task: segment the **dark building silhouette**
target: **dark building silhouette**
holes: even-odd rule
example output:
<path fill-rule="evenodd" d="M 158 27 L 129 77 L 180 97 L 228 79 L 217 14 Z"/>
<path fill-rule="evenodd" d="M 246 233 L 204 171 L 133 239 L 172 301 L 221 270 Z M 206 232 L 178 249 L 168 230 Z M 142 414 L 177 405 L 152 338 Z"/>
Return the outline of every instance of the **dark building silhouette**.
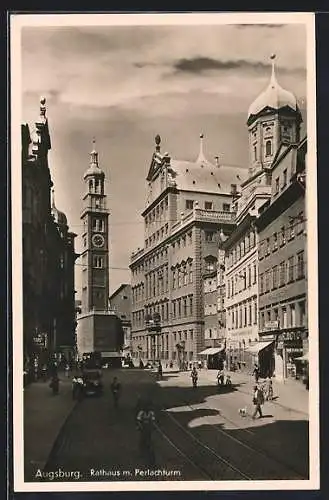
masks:
<path fill-rule="evenodd" d="M 73 356 L 75 348 L 75 310 L 74 265 L 76 255 L 74 249 L 75 234 L 69 231 L 65 214 L 57 209 L 55 205 L 53 186 L 48 161 L 48 151 L 52 148 L 46 114 L 45 99 L 40 100 L 40 115 L 31 134 L 28 124 L 22 124 L 22 211 L 23 235 L 23 341 L 25 368 L 39 367 L 43 364 L 48 364 L 55 358 L 60 359 L 63 354 L 67 358 Z"/>

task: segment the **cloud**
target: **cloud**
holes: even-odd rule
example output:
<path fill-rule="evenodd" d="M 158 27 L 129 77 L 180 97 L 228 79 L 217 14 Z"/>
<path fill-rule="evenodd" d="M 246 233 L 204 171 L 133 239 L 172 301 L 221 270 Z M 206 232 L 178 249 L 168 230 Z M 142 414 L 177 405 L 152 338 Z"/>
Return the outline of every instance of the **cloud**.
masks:
<path fill-rule="evenodd" d="M 205 57 L 195 57 L 188 59 L 181 59 L 175 62 L 173 66 L 177 71 L 191 73 L 202 73 L 206 71 L 213 70 L 227 71 L 236 69 L 263 72 L 267 72 L 271 66 L 270 64 L 260 61 L 240 60 L 242 59 L 230 60 L 222 60 Z M 296 72 L 305 74 L 305 68 L 279 68 L 283 72 Z"/>
<path fill-rule="evenodd" d="M 292 90 L 300 92 L 301 80 L 305 80 L 304 59 L 304 40 L 301 33 L 293 26 L 285 26 L 278 36 L 276 29 L 257 29 L 249 35 L 236 31 L 236 25 L 213 26 L 146 26 L 120 27 L 116 26 L 65 28 L 53 27 L 24 29 L 22 46 L 23 50 L 22 67 L 24 94 L 43 94 L 66 105 L 68 112 L 71 106 L 79 106 L 84 109 L 91 107 L 98 109 L 118 107 L 127 110 L 136 110 L 145 116 L 169 113 L 168 101 L 174 102 L 184 96 L 194 97 L 194 93 L 223 95 L 231 99 L 232 111 L 241 103 L 240 111 L 245 110 L 247 100 L 253 99 L 266 83 L 269 73 L 268 55 L 275 50 L 279 53 L 280 74 L 293 82 Z M 183 103 L 176 106 L 180 112 L 188 107 Z M 287 78 L 296 74 L 304 78 L 297 79 Z M 235 99 L 243 94 L 244 99 Z M 299 40 L 294 45 L 291 40 Z"/>
<path fill-rule="evenodd" d="M 201 73 L 205 71 L 212 70 L 221 70 L 244 69 L 267 69 L 268 65 L 261 62 L 254 63 L 254 62 L 242 60 L 234 60 L 226 61 L 204 57 L 197 57 L 189 59 L 181 59 L 174 63 L 174 68 L 179 71 L 193 73 Z"/>

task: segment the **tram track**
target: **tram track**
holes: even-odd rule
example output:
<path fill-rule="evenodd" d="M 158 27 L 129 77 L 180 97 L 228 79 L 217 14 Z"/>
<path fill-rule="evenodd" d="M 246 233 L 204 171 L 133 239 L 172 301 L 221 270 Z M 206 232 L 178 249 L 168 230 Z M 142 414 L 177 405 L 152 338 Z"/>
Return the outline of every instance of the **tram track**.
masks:
<path fill-rule="evenodd" d="M 162 415 L 168 417 L 167 421 L 164 426 L 164 421 L 160 421 L 156 426 L 157 431 L 177 452 L 181 456 L 196 470 L 200 472 L 204 479 L 213 480 L 251 480 L 252 478 L 222 456 L 216 452 L 213 448 L 204 443 L 183 426 L 178 420 L 168 413 L 162 413 Z M 170 421 L 172 425 L 167 422 Z M 177 428 L 179 431 L 177 435 Z"/>
<path fill-rule="evenodd" d="M 182 455 L 187 456 L 188 461 L 194 463 L 198 469 L 206 473 L 209 479 L 216 480 L 226 479 L 227 474 L 232 479 L 254 480 L 275 479 L 287 479 L 302 480 L 307 479 L 304 474 L 268 453 L 264 450 L 254 446 L 234 436 L 216 425 L 202 426 L 202 432 L 194 433 L 189 430 L 174 416 L 166 409 L 162 408 L 161 414 L 176 427 L 176 431 L 163 422 L 165 431 L 161 430 L 162 434 L 178 451 Z M 191 456 L 191 446 L 187 447 L 188 451 L 186 453 L 186 443 L 182 445 L 182 434 L 188 437 L 195 447 L 203 452 L 199 454 L 194 450 Z M 234 425 L 238 431 L 247 432 L 247 430 L 240 428 L 230 419 L 220 414 L 221 418 Z M 185 405 L 193 411 L 196 409 L 189 402 L 184 401 Z M 206 410 L 215 410 L 208 406 L 202 406 Z M 211 464 L 210 471 L 204 464 Z M 219 454 L 218 449 L 225 451 Z M 213 463 L 214 459 L 218 467 Z"/>
<path fill-rule="evenodd" d="M 300 471 L 288 464 L 283 461 L 280 461 L 275 457 L 261 448 L 257 446 L 252 446 L 248 443 L 232 435 L 228 432 L 223 429 L 213 425 L 214 430 L 219 433 L 224 435 L 235 442 L 239 444 L 246 449 L 253 452 L 257 454 L 264 459 L 269 459 L 273 462 L 275 462 L 280 466 L 284 466 L 288 471 L 288 469 L 294 474 L 300 477 L 295 477 L 295 479 L 306 479 Z M 231 419 L 230 419 L 221 412 L 219 412 L 221 418 L 226 421 L 232 425 L 234 425 L 235 429 L 239 431 L 248 435 L 255 435 L 254 432 L 239 426 Z M 210 410 L 215 410 L 208 405 L 204 405 L 203 408 Z M 184 401 L 187 406 L 193 410 L 194 408 L 188 402 Z"/>

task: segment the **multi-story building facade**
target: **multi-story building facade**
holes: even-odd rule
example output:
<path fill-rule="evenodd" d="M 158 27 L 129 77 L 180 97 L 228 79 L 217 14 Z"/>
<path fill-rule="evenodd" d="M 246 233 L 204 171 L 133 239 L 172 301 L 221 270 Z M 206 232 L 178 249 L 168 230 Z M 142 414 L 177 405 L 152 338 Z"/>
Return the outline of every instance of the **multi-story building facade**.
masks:
<path fill-rule="evenodd" d="M 124 284 L 119 285 L 118 289 L 113 292 L 109 298 L 109 302 L 110 308 L 120 319 L 122 326 L 124 339 L 123 346 L 123 350 L 125 355 L 131 355 L 131 317 L 132 299 L 132 295 L 131 284 Z"/>
<path fill-rule="evenodd" d="M 212 269 L 215 289 L 216 291 L 216 270 L 221 234 L 229 234 L 233 228 L 235 214 L 230 210 L 232 199 L 240 183 L 245 178 L 246 170 L 212 163 L 206 159 L 203 150 L 203 135 L 201 135 L 199 156 L 196 161 L 178 161 L 160 151 L 160 137 L 156 136 L 156 146 L 147 177 L 148 185 L 148 195 L 146 207 L 142 214 L 144 221 L 145 247 L 132 254 L 130 267 L 132 274 L 132 344 L 133 356 L 145 359 L 161 359 L 181 363 L 191 362 L 198 359 L 198 354 L 205 348 L 204 331 L 204 309 L 203 276 Z M 217 322 L 216 300 L 212 298 L 214 304 L 215 322 Z"/>
<path fill-rule="evenodd" d="M 66 216 L 55 207 L 54 195 L 51 203 L 51 189 L 53 185 L 48 160 L 48 152 L 51 148 L 48 120 L 46 116 L 46 101 L 43 97 L 40 101 L 40 114 L 31 133 L 28 124 L 22 125 L 22 204 L 23 226 L 23 332 L 25 365 L 27 369 L 51 363 L 57 356 L 63 355 L 68 359 L 74 355 L 75 337 L 75 313 L 74 266 L 76 255 L 74 249 L 75 234 L 69 231 Z"/>
<path fill-rule="evenodd" d="M 217 259 L 213 256 L 211 260 L 207 259 L 207 261 L 203 276 L 204 312 L 204 339 L 205 349 L 201 353 L 204 363 L 206 363 L 208 368 L 218 369 L 222 368 L 225 355 L 225 321 L 224 298 L 225 292 L 224 269 L 224 257 L 225 253 L 221 248 L 221 244 L 227 238 L 221 230 L 219 236 L 219 246 Z"/>
<path fill-rule="evenodd" d="M 82 276 L 81 311 L 77 319 L 78 323 L 77 330 L 77 345 L 80 358 L 87 354 L 96 353 L 105 360 L 113 364 L 119 365 L 123 340 L 121 322 L 114 312 L 109 309 L 109 252 L 108 229 L 108 217 L 109 213 L 106 204 L 105 181 L 105 175 L 98 162 L 98 154 L 94 147 L 90 154 L 90 165 L 84 175 L 86 191 L 83 197 L 83 206 L 81 217 L 83 224 L 82 241 L 83 249 L 81 254 Z"/>
<path fill-rule="evenodd" d="M 281 148 L 272 167 L 272 191 L 270 200 L 257 222 L 259 234 L 259 293 L 260 335 L 264 340 L 273 341 L 274 355 L 271 374 L 280 380 L 290 377 L 295 377 L 297 367 L 297 374 L 302 371 L 303 366 L 298 362 L 298 358 L 308 353 L 307 300 L 306 245 L 306 231 L 305 182 L 307 147 L 306 137 L 298 144 L 291 144 Z"/>
<path fill-rule="evenodd" d="M 299 141 L 301 117 L 295 96 L 282 88 L 276 79 L 274 59 L 273 55 L 272 60 L 272 72 L 269 85 L 251 105 L 248 112 L 249 154 L 249 177 L 241 186 L 241 194 L 236 200 L 236 229 L 225 243 L 226 257 L 225 267 L 226 273 L 227 352 L 229 365 L 235 365 L 249 369 L 253 363 L 259 364 L 262 373 L 270 371 L 273 363 L 273 356 L 272 347 L 269 342 L 258 343 L 259 323 L 258 253 L 258 236 L 256 228 L 256 222 L 264 206 L 271 197 L 273 164 L 282 148 L 282 144 L 289 145 Z"/>

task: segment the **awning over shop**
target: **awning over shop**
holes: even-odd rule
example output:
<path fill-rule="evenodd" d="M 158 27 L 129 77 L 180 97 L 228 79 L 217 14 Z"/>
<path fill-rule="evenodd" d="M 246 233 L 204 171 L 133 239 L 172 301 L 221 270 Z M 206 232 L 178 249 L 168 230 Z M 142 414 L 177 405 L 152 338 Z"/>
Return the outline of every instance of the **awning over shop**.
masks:
<path fill-rule="evenodd" d="M 220 346 L 222 347 L 216 347 L 208 348 L 197 354 L 202 355 L 213 355 L 218 353 L 224 350 L 224 346 Z"/>
<path fill-rule="evenodd" d="M 299 357 L 295 358 L 294 359 L 294 360 L 303 361 L 309 361 L 309 354 L 308 352 L 303 355 Z"/>
<path fill-rule="evenodd" d="M 273 344 L 274 341 L 272 340 L 270 341 L 268 341 L 258 342 L 253 345 L 246 348 L 246 351 L 251 353 L 253 354 L 257 354 L 264 349 L 270 345 Z"/>

